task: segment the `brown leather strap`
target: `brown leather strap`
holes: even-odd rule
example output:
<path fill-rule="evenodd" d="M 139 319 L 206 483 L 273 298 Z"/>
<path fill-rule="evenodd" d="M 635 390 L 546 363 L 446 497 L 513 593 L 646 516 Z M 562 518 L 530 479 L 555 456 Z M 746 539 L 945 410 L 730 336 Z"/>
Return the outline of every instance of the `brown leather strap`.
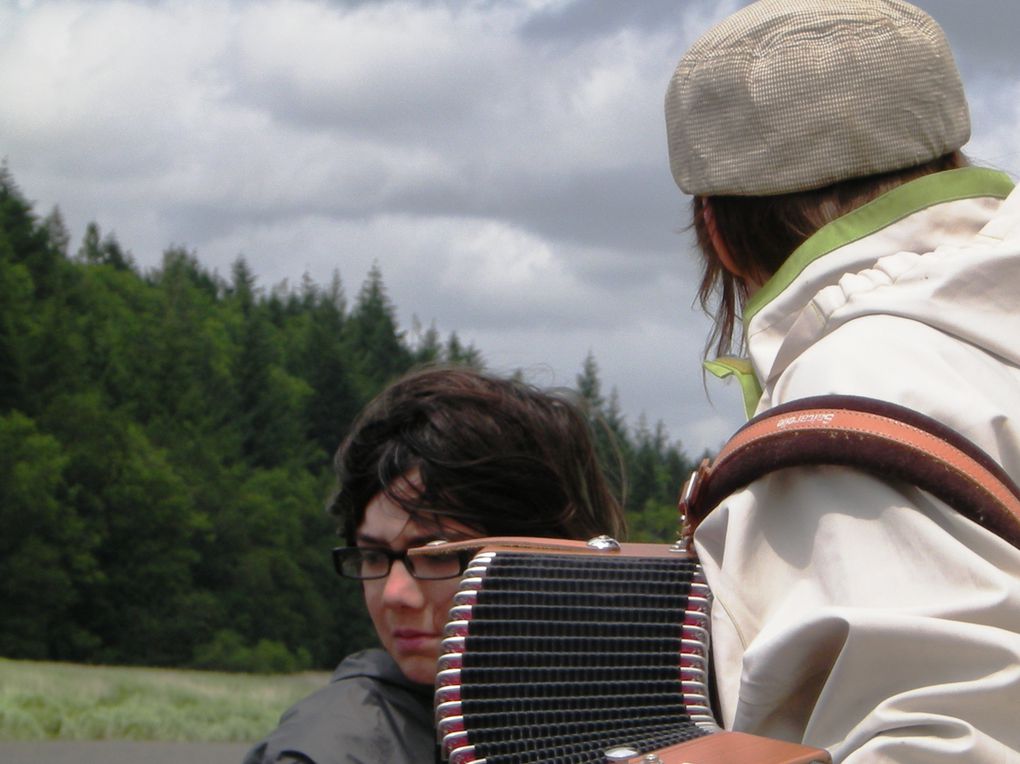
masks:
<path fill-rule="evenodd" d="M 827 764 L 831 761 L 830 753 L 822 749 L 757 736 L 744 733 L 722 731 L 653 752 L 660 764 L 696 764 L 700 762 L 718 762 L 728 764 L 811 764 L 815 762 Z M 627 764 L 643 764 L 657 760 L 648 758 L 649 754 L 643 754 L 626 760 Z"/>
<path fill-rule="evenodd" d="M 881 478 L 906 481 L 934 495 L 974 521 L 1020 548 L 1020 489 L 1004 470 L 990 457 L 957 432 L 920 413 L 887 402 L 853 396 L 819 396 L 781 405 L 751 420 L 733 436 L 711 464 L 704 462 L 683 488 L 679 504 L 681 516 L 686 518 L 684 534 L 688 541 L 700 521 L 727 496 L 774 470 L 803 465 L 833 465 L 857 467 Z"/>
<path fill-rule="evenodd" d="M 688 552 L 677 547 L 659 543 L 616 542 L 609 548 L 600 549 L 592 545 L 593 541 L 585 541 L 537 537 L 481 537 L 461 541 L 438 543 L 410 549 L 408 553 L 412 558 L 431 555 L 440 555 L 464 550 L 510 551 L 581 554 L 607 554 L 621 556 L 650 557 L 678 557 L 691 556 Z"/>

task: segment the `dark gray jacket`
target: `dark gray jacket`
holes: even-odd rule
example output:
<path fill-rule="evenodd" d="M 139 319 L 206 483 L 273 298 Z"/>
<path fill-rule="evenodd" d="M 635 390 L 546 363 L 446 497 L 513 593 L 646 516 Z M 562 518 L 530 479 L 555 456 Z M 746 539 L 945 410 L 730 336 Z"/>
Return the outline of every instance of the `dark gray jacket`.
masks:
<path fill-rule="evenodd" d="M 299 701 L 282 715 L 278 728 L 250 751 L 242 764 L 275 764 L 279 762 L 297 762 L 317 764 L 429 764 L 438 761 L 432 705 L 433 687 L 409 683 L 387 652 L 379 649 L 370 649 L 348 656 L 337 668 L 327 686 Z"/>

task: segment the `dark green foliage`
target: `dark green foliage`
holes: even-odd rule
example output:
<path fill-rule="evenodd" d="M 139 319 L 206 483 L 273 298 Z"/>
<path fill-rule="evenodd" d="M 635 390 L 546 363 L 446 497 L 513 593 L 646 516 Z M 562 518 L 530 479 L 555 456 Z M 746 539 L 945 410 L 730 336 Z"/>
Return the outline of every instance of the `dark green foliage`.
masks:
<path fill-rule="evenodd" d="M 83 533 L 82 524 L 72 508 L 63 503 L 64 473 L 67 463 L 60 444 L 53 436 L 41 433 L 34 422 L 19 412 L 14 412 L 0 419 L 0 526 L 4 529 L 0 537 L 0 609 L 4 614 L 0 631 L 0 654 L 37 659 L 48 658 L 56 646 L 54 642 L 62 627 L 70 621 L 70 612 L 76 600 L 74 585 L 75 576 L 92 572 L 89 544 Z"/>
<path fill-rule="evenodd" d="M 366 400 L 388 383 L 413 366 L 412 354 L 398 329 L 394 308 L 388 298 L 378 266 L 373 265 L 361 290 L 354 308 L 345 323 L 343 334 L 346 354 L 351 359 L 362 398 Z"/>
<path fill-rule="evenodd" d="M 248 647 L 240 634 L 230 629 L 223 629 L 216 632 L 212 640 L 197 647 L 193 664 L 194 668 L 253 673 L 291 673 L 311 668 L 311 657 L 307 650 L 300 647 L 294 655 L 283 643 L 263 638 L 253 647 Z"/>
<path fill-rule="evenodd" d="M 7 241 L 6 254 L 12 262 L 24 264 L 28 269 L 39 296 L 45 296 L 59 284 L 61 267 L 64 260 L 62 253 L 55 247 L 50 245 L 49 236 L 44 226 L 39 225 L 29 203 L 18 188 L 5 163 L 0 166 L 0 241 Z"/>
<path fill-rule="evenodd" d="M 79 604 L 74 620 L 103 643 L 94 657 L 106 663 L 124 660 L 126 656 L 146 656 L 146 661 L 159 665 L 175 664 L 189 656 L 166 626 L 174 623 L 192 586 L 191 570 L 197 559 L 192 540 L 206 522 L 190 505 L 188 492 L 162 452 L 154 446 L 140 427 L 119 411 L 109 409 L 94 391 L 57 398 L 40 422 L 61 441 L 67 460 L 63 475 L 67 490 L 62 502 L 73 510 L 83 526 L 97 566 L 96 574 L 75 581 Z"/>
<path fill-rule="evenodd" d="M 14 263 L 12 249 L 0 229 L 0 294 L 3 298 L 0 302 L 0 414 L 10 410 L 24 401 L 26 392 L 28 353 L 27 339 L 31 323 L 30 309 L 34 306 L 32 281 L 27 269 L 24 265 Z"/>
<path fill-rule="evenodd" d="M 236 329 L 234 343 L 236 351 L 231 373 L 236 387 L 236 408 L 234 417 L 239 428 L 242 459 L 255 467 L 270 469 L 278 466 L 297 455 L 300 459 L 304 436 L 302 424 L 305 402 L 311 392 L 307 382 L 287 374 L 280 362 L 280 352 L 274 337 L 276 331 L 269 317 L 265 303 L 256 303 L 253 289 L 254 279 L 243 260 L 238 260 L 234 266 L 233 300 L 239 309 L 240 323 Z"/>
<path fill-rule="evenodd" d="M 581 373 L 576 378 L 577 390 L 587 404 L 600 458 L 612 485 L 619 495 L 623 495 L 627 519 L 629 539 L 635 541 L 671 542 L 676 539 L 678 530 L 677 499 L 680 487 L 694 467 L 685 455 L 679 443 L 670 443 L 661 422 L 651 432 L 642 416 L 634 434 L 629 432 L 619 408 L 616 391 L 612 391 L 608 400 L 603 397 L 597 362 L 590 352 L 584 360 Z"/>
<path fill-rule="evenodd" d="M 300 314 L 305 320 L 299 327 L 299 335 L 293 345 L 297 351 L 294 363 L 296 373 L 307 381 L 310 388 L 305 411 L 305 436 L 317 446 L 321 464 L 327 462 L 346 433 L 347 426 L 357 414 L 364 402 L 357 392 L 356 374 L 353 361 L 345 347 L 345 300 L 339 274 L 335 272 L 329 291 L 323 292 L 308 280 L 303 284 Z"/>
<path fill-rule="evenodd" d="M 0 528 L 0 655 L 15 658 L 273 671 L 331 667 L 346 653 L 376 641 L 357 586 L 333 575 L 328 552 L 338 539 L 324 506 L 332 488 L 331 457 L 359 409 L 385 384 L 422 361 L 483 365 L 481 353 L 453 333 L 444 341 L 434 326 L 403 335 L 377 266 L 371 270 L 349 311 L 339 273 L 325 289 L 305 277 L 297 290 L 281 284 L 264 294 L 243 258 L 235 262 L 228 281 L 202 267 L 194 254 L 177 247 L 165 251 L 160 268 L 142 274 L 116 240 L 91 223 L 75 256 L 68 255 L 70 237 L 58 209 L 39 222 L 5 167 L 0 167 Z M 633 538 L 671 540 L 675 524 L 674 495 L 689 466 L 678 446 L 668 444 L 661 427 L 628 432 L 614 393 L 604 399 L 594 358 L 590 354 L 577 381 L 592 416 L 602 457 L 621 491 L 626 483 Z"/>
<path fill-rule="evenodd" d="M 115 237 L 111 233 L 102 238 L 98 225 L 94 222 L 88 224 L 78 256 L 81 261 L 93 265 L 108 265 L 118 270 L 127 270 L 131 268 L 131 258 L 121 248 Z M 46 220 L 46 229 L 50 236 L 51 242 L 61 251 L 66 251 L 67 241 L 67 235 L 60 217 L 51 217 Z"/>

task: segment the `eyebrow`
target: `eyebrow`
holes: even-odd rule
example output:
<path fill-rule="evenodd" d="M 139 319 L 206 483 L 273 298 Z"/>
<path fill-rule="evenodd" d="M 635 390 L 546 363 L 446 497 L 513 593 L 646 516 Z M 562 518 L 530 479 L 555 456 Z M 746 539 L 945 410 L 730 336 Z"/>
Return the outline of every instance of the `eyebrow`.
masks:
<path fill-rule="evenodd" d="M 388 542 L 382 539 L 369 534 L 357 533 L 355 540 L 356 544 L 361 545 L 378 547 L 392 549 Z M 435 534 L 423 534 L 409 539 L 407 548 L 422 546 L 432 541 L 443 538 Z"/>
<path fill-rule="evenodd" d="M 433 533 L 421 533 L 411 538 L 408 543 L 406 549 L 425 545 L 432 541 L 438 540 L 457 541 L 473 538 L 472 534 L 456 529 L 449 529 L 439 528 Z M 354 544 L 392 549 L 389 542 L 373 535 L 362 532 L 356 532 Z"/>

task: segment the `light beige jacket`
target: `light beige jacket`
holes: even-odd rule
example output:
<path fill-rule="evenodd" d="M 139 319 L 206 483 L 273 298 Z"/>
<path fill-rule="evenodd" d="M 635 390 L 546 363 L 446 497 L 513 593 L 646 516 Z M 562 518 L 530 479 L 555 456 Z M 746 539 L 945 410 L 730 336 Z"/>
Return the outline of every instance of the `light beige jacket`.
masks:
<path fill-rule="evenodd" d="M 886 483 L 847 468 L 807 467 L 776 472 L 726 500 L 701 525 L 694 540 L 716 598 L 713 608 L 714 665 L 725 727 L 828 747 L 837 762 L 1020 762 L 1020 551 L 910 485 Z M 1020 483 L 1020 195 L 1005 176 L 984 169 L 968 168 L 929 176 L 901 187 L 827 226 L 807 241 L 749 303 L 745 316 L 752 373 L 741 380 L 753 412 L 809 395 L 836 393 L 872 396 L 912 407 L 949 425 L 985 449 Z M 719 374 L 740 373 L 739 366 L 722 362 L 709 364 Z"/>

